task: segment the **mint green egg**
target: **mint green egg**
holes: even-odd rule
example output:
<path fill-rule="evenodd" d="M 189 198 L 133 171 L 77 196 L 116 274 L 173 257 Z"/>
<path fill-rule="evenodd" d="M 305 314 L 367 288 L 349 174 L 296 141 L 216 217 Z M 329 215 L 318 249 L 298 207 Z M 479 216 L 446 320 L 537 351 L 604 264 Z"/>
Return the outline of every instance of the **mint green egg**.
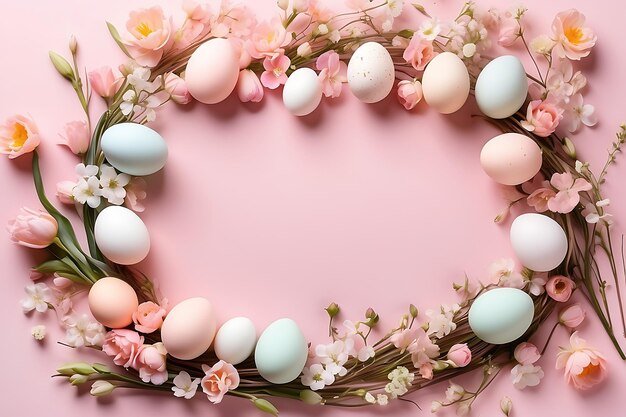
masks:
<path fill-rule="evenodd" d="M 514 288 L 495 288 L 480 295 L 472 304 L 469 311 L 469 325 L 473 332 L 483 341 L 493 344 L 505 344 L 517 340 L 528 330 L 534 317 L 534 305 L 531 297 L 524 291 Z"/>
<path fill-rule="evenodd" d="M 168 149 L 166 143 L 159 133 L 143 125 L 135 123 L 121 123 L 109 127 L 101 137 L 101 146 L 107 160 L 116 169 L 127 174 L 138 176 L 150 175 L 162 169 L 166 162 L 168 154 Z"/>
<path fill-rule="evenodd" d="M 273 322 L 265 329 L 259 338 L 255 350 L 255 362 L 260 375 L 269 382 L 276 384 L 284 384 L 295 380 L 301 373 L 306 363 L 308 352 L 308 345 L 302 332 L 296 323 L 292 319 L 284 318 Z"/>

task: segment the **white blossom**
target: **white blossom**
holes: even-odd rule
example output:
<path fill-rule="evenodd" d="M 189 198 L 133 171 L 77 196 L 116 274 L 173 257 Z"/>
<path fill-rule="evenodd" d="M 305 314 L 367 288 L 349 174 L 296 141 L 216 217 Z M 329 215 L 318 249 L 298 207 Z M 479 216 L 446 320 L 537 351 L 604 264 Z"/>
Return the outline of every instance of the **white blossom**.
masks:
<path fill-rule="evenodd" d="M 189 399 L 193 398 L 197 391 L 199 385 L 201 381 L 199 377 L 192 380 L 190 375 L 185 371 L 181 371 L 173 380 L 174 386 L 171 388 L 174 393 L 174 396 Z"/>
<path fill-rule="evenodd" d="M 118 174 L 114 168 L 104 164 L 101 168 L 100 185 L 102 186 L 101 195 L 107 199 L 109 203 L 117 205 L 123 204 L 126 196 L 126 191 L 124 188 L 130 181 L 131 177 L 127 174 L 123 173 Z"/>
<path fill-rule="evenodd" d="M 64 319 L 66 330 L 65 342 L 72 347 L 91 346 L 102 346 L 105 337 L 106 331 L 103 325 L 95 321 L 92 321 L 85 313 L 80 316 L 69 316 Z"/>
<path fill-rule="evenodd" d="M 81 204 L 88 204 L 92 208 L 96 208 L 100 205 L 101 199 L 101 192 L 99 180 L 96 176 L 90 176 L 87 180 L 84 178 L 80 178 L 76 186 L 73 188 L 72 193 L 75 201 Z"/>
<path fill-rule="evenodd" d="M 325 386 L 330 385 L 335 382 L 335 378 L 334 374 L 327 369 L 321 364 L 314 364 L 304 369 L 301 379 L 302 384 L 311 388 L 311 390 L 319 390 L 324 388 Z"/>
<path fill-rule="evenodd" d="M 20 304 L 25 314 L 35 309 L 38 312 L 43 313 L 47 311 L 49 307 L 49 303 L 51 303 L 53 299 L 52 293 L 49 287 L 43 283 L 36 283 L 25 287 L 25 290 L 27 297 L 21 300 Z"/>

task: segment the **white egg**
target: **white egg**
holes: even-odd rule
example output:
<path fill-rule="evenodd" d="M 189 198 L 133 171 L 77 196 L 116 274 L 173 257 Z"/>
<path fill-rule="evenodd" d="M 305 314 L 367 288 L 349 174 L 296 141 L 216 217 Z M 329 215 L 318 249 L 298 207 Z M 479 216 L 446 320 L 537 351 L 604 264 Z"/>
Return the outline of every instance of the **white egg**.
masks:
<path fill-rule="evenodd" d="M 434 57 L 425 68 L 422 79 L 422 88 L 424 98 L 428 105 L 443 114 L 449 114 L 455 112 L 461 108 L 467 100 L 470 89 L 470 80 L 467 68 L 462 60 L 456 55 L 450 52 L 443 52 Z"/>
<path fill-rule="evenodd" d="M 483 341 L 493 344 L 505 344 L 514 341 L 523 336 L 530 326 L 534 317 L 534 305 L 530 296 L 523 291 L 515 288 L 494 288 L 482 294 L 473 301 L 468 314 L 468 320 L 471 330 Z"/>
<path fill-rule="evenodd" d="M 218 358 L 234 365 L 236 365 L 247 359 L 253 353 L 256 342 L 256 329 L 253 322 L 249 318 L 243 317 L 237 317 L 229 320 L 222 325 L 217 332 L 214 342 L 214 349 Z"/>
<path fill-rule="evenodd" d="M 526 73 L 522 63 L 517 57 L 510 55 L 505 55 L 497 58 L 488 63 L 482 70 L 477 79 L 475 87 L 475 96 L 478 106 L 483 113 L 491 118 L 500 119 L 506 118 L 516 113 L 522 106 L 526 99 L 528 91 L 528 83 Z"/>
<path fill-rule="evenodd" d="M 322 94 L 322 88 L 317 75 L 311 68 L 299 68 L 290 75 L 284 86 L 283 93 L 283 101 L 286 108 L 293 114 L 297 116 L 304 116 L 313 112 L 318 106 L 321 100 Z"/>
<path fill-rule="evenodd" d="M 282 384 L 290 382 L 296 379 L 302 371 L 306 363 L 308 355 L 308 346 L 305 338 L 302 332 L 296 323 L 292 319 L 284 318 L 271 323 L 263 332 L 259 338 L 255 351 L 255 361 L 259 374 L 268 381 L 275 384 Z"/>
<path fill-rule="evenodd" d="M 130 265 L 135 264 L 143 260 L 147 255 L 150 249 L 150 238 L 149 233 L 144 223 L 139 216 L 132 211 L 124 207 L 118 206 L 109 206 L 100 212 L 96 218 L 94 230 L 96 244 L 105 257 L 115 263 L 122 265 Z"/>
<path fill-rule="evenodd" d="M 382 100 L 389 95 L 393 87 L 395 79 L 395 71 L 393 61 L 388 51 L 381 44 L 374 42 L 367 42 L 362 45 L 355 51 L 350 60 L 347 67 L 347 75 L 349 87 L 354 95 L 360 100 L 366 103 L 374 103 Z"/>
<path fill-rule="evenodd" d="M 121 123 L 109 127 L 103 134 L 101 140 L 101 146 L 107 160 L 113 167 L 127 174 L 138 176 L 150 175 L 162 169 L 166 162 L 168 154 L 167 146 L 163 138 L 155 131 L 143 125 L 135 123 Z"/>
<path fill-rule="evenodd" d="M 534 271 L 543 272 L 550 271 L 558 267 L 565 258 L 568 250 L 568 243 L 566 235 L 563 229 L 556 221 L 545 215 L 534 213 L 527 213 L 519 216 L 513 221 L 510 231 L 510 240 L 515 253 L 524 266 Z"/>

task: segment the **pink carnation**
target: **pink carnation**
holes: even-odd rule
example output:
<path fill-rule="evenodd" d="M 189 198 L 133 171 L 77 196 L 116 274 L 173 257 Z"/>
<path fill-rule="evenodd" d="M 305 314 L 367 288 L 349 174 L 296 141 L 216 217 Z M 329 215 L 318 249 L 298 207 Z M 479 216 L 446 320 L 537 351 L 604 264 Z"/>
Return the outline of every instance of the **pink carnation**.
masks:
<path fill-rule="evenodd" d="M 563 117 L 563 109 L 548 101 L 535 100 L 530 102 L 527 111 L 527 116 L 526 120 L 522 121 L 522 126 L 527 130 L 541 137 L 548 137 L 555 131 L 558 126 L 560 121 Z"/>
<path fill-rule="evenodd" d="M 167 314 L 165 308 L 151 301 L 140 303 L 137 310 L 132 315 L 132 319 L 135 325 L 135 330 L 146 334 L 151 333 L 161 328 L 165 315 Z"/>
<path fill-rule="evenodd" d="M 414 34 L 406 49 L 403 54 L 403 58 L 417 70 L 422 71 L 435 55 L 432 42 L 425 39 L 418 34 Z"/>
<path fill-rule="evenodd" d="M 132 366 L 138 353 L 144 342 L 144 337 L 134 331 L 125 329 L 115 329 L 110 331 L 106 334 L 102 349 L 106 354 L 112 357 L 115 364 L 127 368 Z"/>
<path fill-rule="evenodd" d="M 234 366 L 222 360 L 221 360 L 210 368 L 204 364 L 202 367 L 206 375 L 202 379 L 201 384 L 203 391 L 207 396 L 210 402 L 216 404 L 221 402 L 225 394 L 230 390 L 235 389 L 239 386 L 240 378 L 237 371 Z"/>

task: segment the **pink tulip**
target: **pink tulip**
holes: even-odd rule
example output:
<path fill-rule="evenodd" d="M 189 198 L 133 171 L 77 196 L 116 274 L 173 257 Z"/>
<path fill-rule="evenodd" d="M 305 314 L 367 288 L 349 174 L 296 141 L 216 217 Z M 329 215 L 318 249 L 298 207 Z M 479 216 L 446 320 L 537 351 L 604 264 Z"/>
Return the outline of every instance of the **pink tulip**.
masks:
<path fill-rule="evenodd" d="M 237 86 L 237 95 L 242 102 L 260 102 L 264 96 L 264 91 L 258 76 L 253 71 L 246 69 L 240 71 Z"/>
<path fill-rule="evenodd" d="M 132 319 L 135 325 L 135 330 L 146 334 L 151 333 L 161 328 L 166 312 L 165 308 L 151 301 L 140 303 L 137 310 L 132 315 Z"/>
<path fill-rule="evenodd" d="M 89 146 L 90 138 L 90 131 L 86 121 L 73 121 L 66 124 L 63 129 L 63 134 L 58 135 L 64 140 L 58 144 L 67 146 L 74 154 L 82 154 L 86 152 Z"/>
<path fill-rule="evenodd" d="M 458 367 L 464 367 L 468 365 L 471 361 L 472 355 L 471 351 L 467 345 L 468 344 L 454 344 L 449 350 L 447 355 L 447 359 L 452 362 Z"/>
<path fill-rule="evenodd" d="M 167 93 L 169 93 L 171 100 L 178 104 L 188 104 L 192 99 L 190 94 L 187 88 L 184 80 L 177 75 L 173 73 L 168 73 L 165 77 L 164 83 L 164 87 Z"/>
<path fill-rule="evenodd" d="M 132 366 L 138 353 L 144 342 L 144 337 L 134 331 L 126 329 L 115 329 L 107 332 L 102 348 L 103 352 L 112 357 L 115 364 L 127 368 Z"/>
<path fill-rule="evenodd" d="M 36 211 L 24 206 L 20 212 L 16 219 L 9 222 L 8 229 L 12 241 L 19 244 L 27 247 L 39 249 L 47 247 L 53 242 L 57 235 L 58 229 L 58 223 L 49 213 L 40 210 Z"/>
<path fill-rule="evenodd" d="M 91 87 L 95 93 L 104 98 L 112 98 L 118 90 L 124 78 L 120 77 L 116 78 L 113 73 L 112 69 L 108 66 L 105 66 L 89 72 L 88 77 Z"/>
<path fill-rule="evenodd" d="M 541 356 L 538 349 L 534 344 L 526 342 L 522 342 L 515 348 L 514 353 L 514 357 L 517 362 L 523 365 L 531 365 L 538 361 Z"/>
<path fill-rule="evenodd" d="M 154 7 L 132 11 L 126 23 L 126 28 L 131 36 L 125 40 L 125 44 L 129 52 L 138 64 L 142 66 L 153 67 L 157 65 L 170 43 L 172 32 L 172 22 L 170 17 L 166 19 L 160 6 L 154 6 Z"/>
<path fill-rule="evenodd" d="M 222 360 L 221 360 L 210 368 L 204 364 L 202 367 L 206 375 L 202 378 L 201 384 L 204 393 L 207 394 L 209 401 L 215 404 L 220 403 L 227 391 L 238 388 L 240 380 L 238 373 L 234 366 Z"/>
<path fill-rule="evenodd" d="M 166 367 L 166 362 L 167 352 L 162 342 L 159 342 L 152 345 L 145 345 L 141 346 L 133 364 L 133 368 L 137 370 L 142 381 L 156 385 L 161 385 L 168 380 L 168 373 Z"/>
<path fill-rule="evenodd" d="M 550 278 L 546 284 L 545 288 L 548 295 L 553 299 L 558 302 L 567 302 L 569 299 L 573 290 L 575 287 L 575 283 L 569 278 L 561 275 L 557 275 Z"/>
<path fill-rule="evenodd" d="M 591 49 L 595 44 L 597 37 L 590 28 L 583 26 L 585 23 L 585 16 L 573 8 L 557 14 L 552 24 L 553 36 L 557 43 L 554 50 L 560 58 L 567 58 L 571 60 L 578 60 L 589 55 Z"/>
<path fill-rule="evenodd" d="M 23 115 L 15 115 L 8 118 L 4 123 L 0 125 L 0 153 L 8 155 L 10 159 L 12 159 L 33 151 L 40 144 L 40 137 L 38 129 L 33 120 Z"/>
<path fill-rule="evenodd" d="M 579 304 L 575 303 L 561 310 L 559 314 L 559 323 L 571 329 L 575 329 L 584 321 L 585 317 L 585 312 Z"/>
<path fill-rule="evenodd" d="M 410 110 L 414 108 L 421 100 L 423 96 L 421 83 L 417 80 L 403 80 L 398 83 L 398 88 L 397 93 L 398 101 L 404 106 L 406 110 Z"/>
<path fill-rule="evenodd" d="M 56 195 L 59 201 L 64 204 L 74 204 L 75 202 L 73 195 L 73 191 L 77 184 L 76 182 L 70 181 L 62 181 L 57 184 L 57 188 Z"/>
<path fill-rule="evenodd" d="M 565 369 L 565 380 L 577 389 L 582 390 L 586 390 L 602 382 L 606 378 L 608 371 L 605 357 L 599 351 L 587 345 L 586 341 L 578 336 L 577 330 L 570 337 L 570 345 L 565 348 L 561 348 L 557 356 L 556 369 Z"/>
<path fill-rule="evenodd" d="M 526 120 L 522 121 L 522 126 L 527 130 L 541 137 L 548 137 L 555 131 L 563 117 L 564 110 L 556 105 L 548 101 L 534 100 L 529 103 Z"/>
<path fill-rule="evenodd" d="M 432 59 L 436 55 L 434 51 L 432 42 L 425 39 L 416 33 L 412 38 L 403 54 L 403 58 L 417 70 L 419 71 L 423 70 Z"/>

